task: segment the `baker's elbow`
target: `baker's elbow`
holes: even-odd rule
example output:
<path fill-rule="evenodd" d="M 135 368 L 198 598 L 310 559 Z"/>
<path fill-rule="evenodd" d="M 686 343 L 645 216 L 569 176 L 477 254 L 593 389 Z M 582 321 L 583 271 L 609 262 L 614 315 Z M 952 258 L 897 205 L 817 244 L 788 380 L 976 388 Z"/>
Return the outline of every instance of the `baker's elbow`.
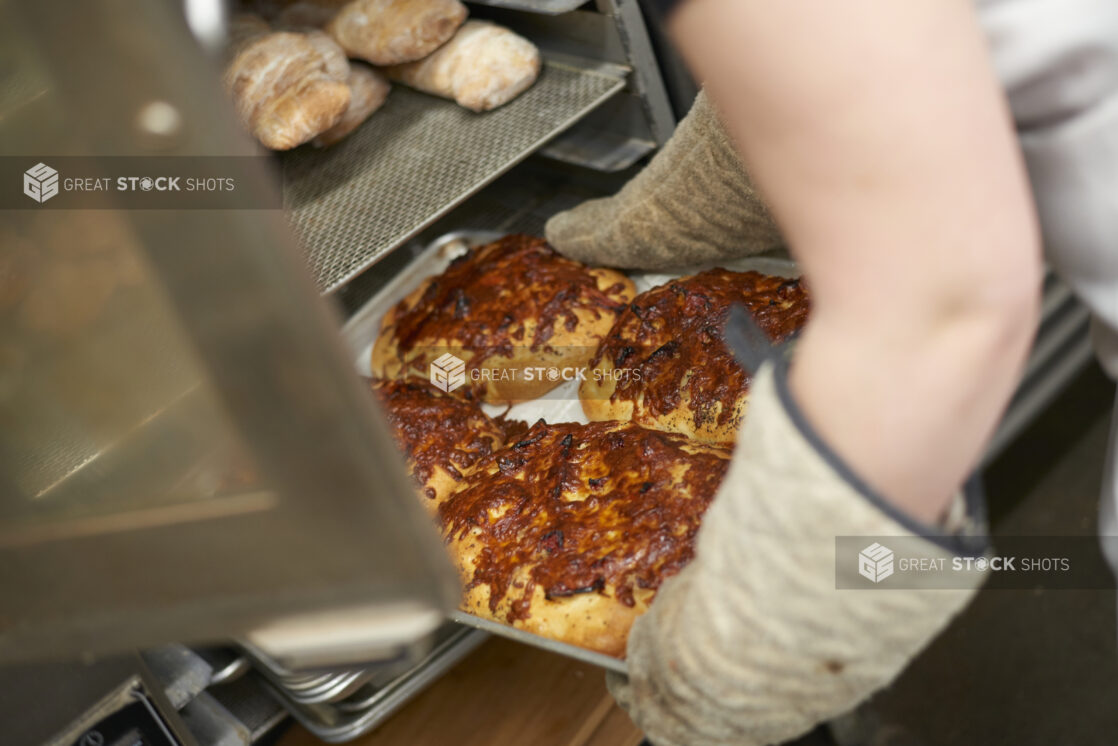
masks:
<path fill-rule="evenodd" d="M 1035 334 L 1040 317 L 1045 271 L 1041 255 L 1039 234 L 1027 229 L 1015 234 L 1015 251 L 1005 253 L 1007 260 L 990 268 L 972 279 L 964 291 L 962 301 L 957 294 L 954 299 L 964 307 L 961 314 L 948 313 L 947 323 L 977 329 L 993 355 L 1024 356 Z"/>
<path fill-rule="evenodd" d="M 908 352 L 942 369 L 963 368 L 969 370 L 988 365 L 1001 369 L 1012 364 L 1012 358 L 1023 359 L 1037 328 L 1044 275 L 1039 235 L 1027 215 L 1013 220 L 996 216 L 972 223 L 969 244 L 955 243 L 933 263 L 926 263 L 912 272 L 907 283 L 899 283 L 890 296 L 892 314 L 874 319 L 875 327 L 890 335 L 904 334 L 911 344 Z"/>
<path fill-rule="evenodd" d="M 1012 282 L 1012 286 L 1005 289 L 993 314 L 992 326 L 994 334 L 993 339 L 997 353 L 1024 358 L 1031 344 L 1039 323 L 1042 299 L 1043 271 L 1038 266 L 1038 272 L 1022 277 Z"/>

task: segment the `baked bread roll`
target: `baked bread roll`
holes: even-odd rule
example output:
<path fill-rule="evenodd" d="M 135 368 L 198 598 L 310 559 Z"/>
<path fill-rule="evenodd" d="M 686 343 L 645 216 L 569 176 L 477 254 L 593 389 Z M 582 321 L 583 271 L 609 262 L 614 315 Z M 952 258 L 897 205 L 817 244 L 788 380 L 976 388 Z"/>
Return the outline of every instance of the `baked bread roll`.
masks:
<path fill-rule="evenodd" d="M 541 62 L 538 49 L 530 42 L 507 29 L 488 22 L 472 20 L 464 24 L 451 40 L 428 57 L 417 62 L 391 67 L 385 71 L 389 78 L 430 94 L 452 99 L 465 108 L 478 112 L 491 110 L 510 101 L 533 84 L 539 75 Z"/>
<path fill-rule="evenodd" d="M 373 381 L 370 387 L 383 407 L 397 445 L 405 455 L 409 472 L 420 486 L 424 506 L 433 514 L 437 508 L 462 482 L 478 461 L 496 451 L 504 442 L 504 432 L 476 404 L 442 394 L 426 383 L 399 381 Z"/>
<path fill-rule="evenodd" d="M 558 255 L 543 239 L 522 235 L 513 235 L 474 249 L 453 261 L 443 274 L 429 278 L 385 315 L 370 358 L 373 376 L 390 380 L 406 378 L 429 380 L 434 363 L 448 354 L 459 360 L 452 371 L 448 358 L 436 365 L 453 375 L 461 368 L 462 379 L 447 378 L 448 389 L 461 396 L 496 403 L 535 399 L 575 375 L 592 359 L 597 346 L 636 291 L 630 280 L 614 270 L 591 268 Z"/>
<path fill-rule="evenodd" d="M 732 443 L 745 410 L 751 372 L 743 370 L 725 344 L 722 333 L 732 305 L 743 304 L 773 343 L 785 340 L 805 324 L 810 306 L 807 293 L 799 280 L 761 274 L 714 269 L 659 286 L 636 297 L 601 344 L 579 393 L 583 410 L 590 420 L 629 420 L 651 428 L 680 433 L 708 443 Z"/>
<path fill-rule="evenodd" d="M 322 147 L 331 145 L 343 139 L 383 105 L 391 88 L 389 81 L 381 74 L 369 66 L 359 63 L 351 63 L 347 83 L 350 89 L 350 103 L 345 112 L 335 125 L 317 136 L 313 142 L 316 146 Z"/>
<path fill-rule="evenodd" d="M 276 150 L 286 150 L 307 142 L 336 124 L 350 105 L 350 90 L 346 82 L 350 67 L 341 49 L 323 32 L 272 32 L 263 21 L 251 16 L 241 17 L 233 25 L 232 44 L 223 82 L 244 127 L 266 147 Z"/>
<path fill-rule="evenodd" d="M 547 425 L 541 422 L 503 449 L 480 460 L 461 488 L 438 508 L 440 526 L 465 588 L 461 608 L 469 613 L 621 658 L 632 622 L 647 609 L 662 581 L 680 571 L 691 559 L 700 520 L 715 493 L 728 465 L 729 451 L 672 435 L 618 422 Z"/>
<path fill-rule="evenodd" d="M 320 54 L 324 73 L 332 80 L 339 80 L 348 81 L 351 69 L 350 63 L 339 46 L 333 40 L 329 35 L 321 31 L 310 30 L 302 33 L 307 42 Z"/>
<path fill-rule="evenodd" d="M 466 19 L 468 11 L 459 0 L 353 0 L 338 11 L 326 26 L 326 30 L 333 36 L 349 56 L 365 60 L 376 65 L 391 65 L 423 59 L 449 40 Z"/>

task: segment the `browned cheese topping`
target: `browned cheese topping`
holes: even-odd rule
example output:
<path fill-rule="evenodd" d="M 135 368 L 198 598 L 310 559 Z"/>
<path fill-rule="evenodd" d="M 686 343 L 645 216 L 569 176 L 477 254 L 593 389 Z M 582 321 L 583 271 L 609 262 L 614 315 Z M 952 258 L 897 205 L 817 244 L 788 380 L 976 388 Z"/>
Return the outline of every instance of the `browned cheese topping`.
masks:
<path fill-rule="evenodd" d="M 738 364 L 723 340 L 723 329 L 733 304 L 742 304 L 773 343 L 783 341 L 805 325 L 810 305 L 808 295 L 800 280 L 765 275 L 752 271 L 743 273 L 714 268 L 688 278 L 673 281 L 639 295 L 628 305 L 600 346 L 592 365 L 596 365 L 605 357 L 616 367 L 638 372 L 619 380 L 610 399 L 643 399 L 644 406 L 654 417 L 670 413 L 679 406 L 683 392 L 688 392 L 698 427 L 717 402 L 732 402 L 747 391 L 752 376 Z M 733 408 L 723 406 L 717 418 L 722 425 L 733 415 Z"/>
<path fill-rule="evenodd" d="M 445 340 L 471 354 L 466 364 L 473 367 L 494 356 L 511 357 L 514 347 L 551 350 L 548 344 L 560 320 L 569 332 L 579 324 L 575 310 L 586 309 L 599 318 L 604 311 L 613 315 L 625 306 L 617 297 L 624 289 L 621 283 L 602 291 L 584 265 L 561 256 L 542 239 L 525 235 L 510 235 L 487 245 L 475 248 L 455 259 L 444 273 L 433 279 L 415 306 L 396 317 L 395 335 L 402 358 L 425 340 Z M 537 323 L 531 338 L 527 338 L 525 325 L 529 320 Z"/>
<path fill-rule="evenodd" d="M 455 478 L 461 479 L 464 472 L 482 458 L 489 455 L 501 445 L 500 430 L 476 404 L 440 394 L 427 384 L 401 381 L 379 381 L 372 384 L 372 389 L 384 407 L 395 441 L 407 458 L 415 478 L 422 487 L 430 477 L 435 466 L 440 466 Z M 425 491 L 428 498 L 436 498 L 429 486 Z"/>
<path fill-rule="evenodd" d="M 507 621 L 528 618 L 530 600 L 537 585 L 552 600 L 576 594 L 612 592 L 620 602 L 633 607 L 635 589 L 655 590 L 664 579 L 676 573 L 692 559 L 695 534 L 726 470 L 729 453 L 719 448 L 690 445 L 685 437 L 615 422 L 547 425 L 541 421 L 505 448 L 483 459 L 462 489 L 440 507 L 439 517 L 447 541 L 463 537 L 478 527 L 485 537 L 469 588 L 484 584 L 490 587 L 490 610 L 495 613 L 505 595 L 514 595 Z M 514 573 L 529 566 L 530 581 L 514 588 Z"/>

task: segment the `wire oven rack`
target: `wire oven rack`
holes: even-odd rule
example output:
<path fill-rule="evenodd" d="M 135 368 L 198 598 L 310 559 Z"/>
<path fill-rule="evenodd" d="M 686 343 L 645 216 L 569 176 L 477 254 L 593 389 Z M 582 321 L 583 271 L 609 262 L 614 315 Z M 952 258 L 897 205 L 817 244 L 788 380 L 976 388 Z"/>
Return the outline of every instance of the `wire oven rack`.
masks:
<path fill-rule="evenodd" d="M 321 291 L 331 293 L 539 148 L 625 86 L 627 67 L 563 56 L 547 56 L 537 83 L 517 99 L 494 111 L 477 114 L 449 102 L 396 85 L 383 108 L 344 141 L 325 151 L 304 147 L 283 156 L 284 204 L 294 228 L 306 247 L 309 263 Z"/>

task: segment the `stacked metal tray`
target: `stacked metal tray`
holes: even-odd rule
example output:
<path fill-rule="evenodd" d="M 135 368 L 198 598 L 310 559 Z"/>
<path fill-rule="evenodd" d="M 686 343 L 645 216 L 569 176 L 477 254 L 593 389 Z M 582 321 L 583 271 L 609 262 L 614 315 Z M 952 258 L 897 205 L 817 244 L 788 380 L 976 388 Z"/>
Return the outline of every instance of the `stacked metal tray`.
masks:
<path fill-rule="evenodd" d="M 354 739 L 376 727 L 480 645 L 489 636 L 484 632 L 451 623 L 443 626 L 435 635 L 434 644 L 427 655 L 403 671 L 389 667 L 314 674 L 302 674 L 284 670 L 257 651 L 245 650 L 262 674 L 265 685 L 293 716 L 310 732 L 327 743 L 339 743 Z"/>
<path fill-rule="evenodd" d="M 343 700 L 358 690 L 374 677 L 375 671 L 371 669 L 344 670 L 306 673 L 286 670 L 277 663 L 269 656 L 243 643 L 241 646 L 260 672 L 284 691 L 285 697 L 299 704 L 313 704 L 337 702 Z"/>
<path fill-rule="evenodd" d="M 328 149 L 299 148 L 282 158 L 285 208 L 306 249 L 313 274 L 321 290 L 331 293 L 539 148 L 626 86 L 627 67 L 555 55 L 546 58 L 538 81 L 517 99 L 491 112 L 478 114 L 446 101 L 396 85 L 383 108 L 344 141 Z"/>

